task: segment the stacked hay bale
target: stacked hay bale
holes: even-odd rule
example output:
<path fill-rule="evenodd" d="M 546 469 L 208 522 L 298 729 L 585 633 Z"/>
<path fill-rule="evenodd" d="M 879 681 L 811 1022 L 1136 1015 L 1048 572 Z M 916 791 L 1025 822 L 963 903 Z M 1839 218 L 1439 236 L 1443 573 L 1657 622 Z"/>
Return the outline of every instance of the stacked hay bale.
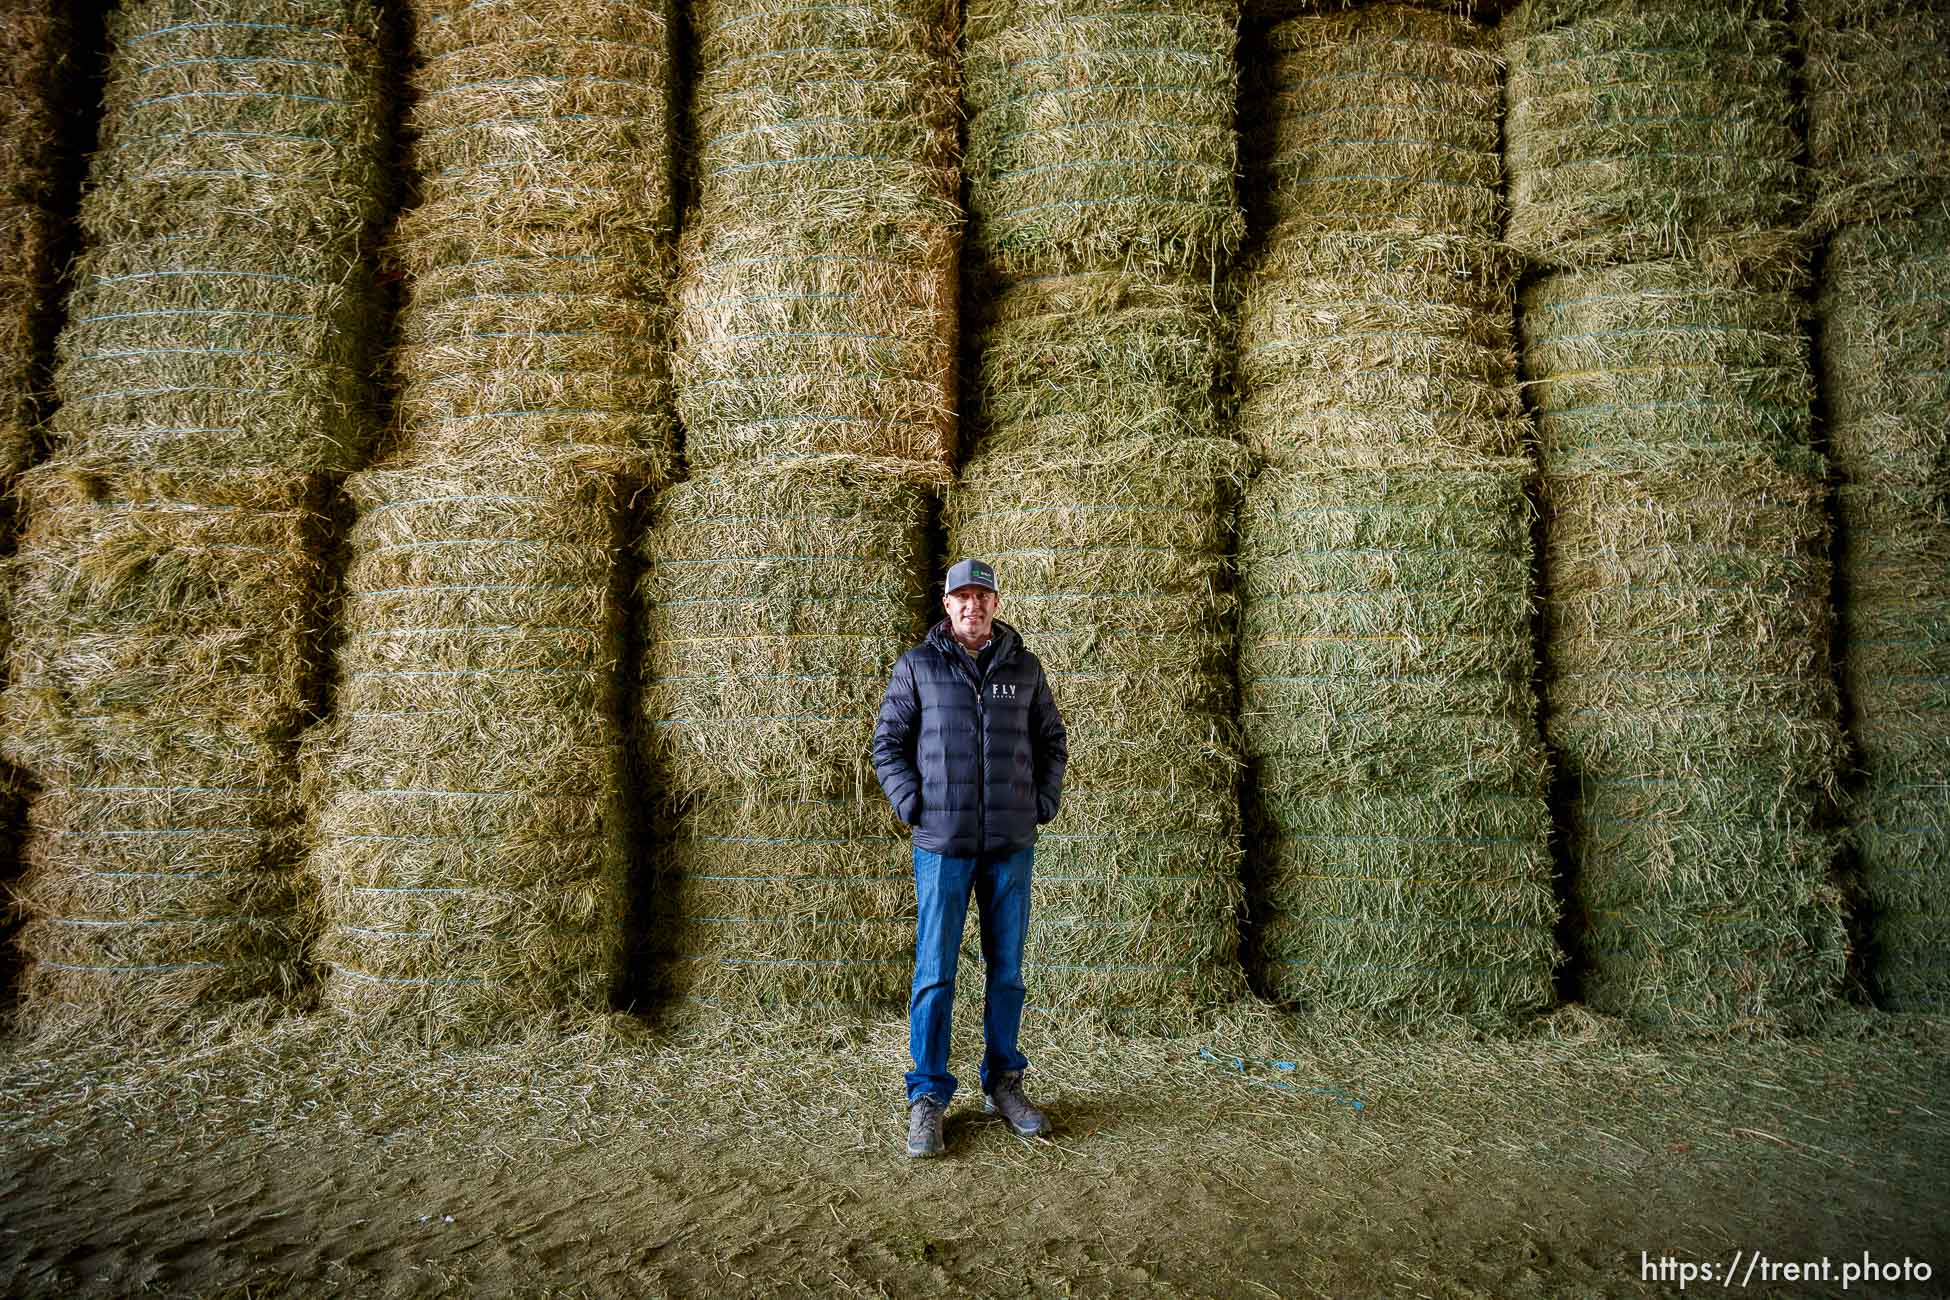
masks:
<path fill-rule="evenodd" d="M 312 525 L 326 476 L 357 462 L 369 437 L 365 242 L 381 204 L 380 147 L 384 126 L 377 14 L 360 0 L 242 0 L 217 17 L 192 0 L 142 0 L 113 15 L 101 137 L 80 216 L 86 242 L 59 347 L 53 458 L 24 482 L 25 539 L 17 561 L 15 678 L 6 698 L 8 750 L 40 780 L 27 843 L 26 1014 L 49 1024 L 92 1013 L 161 1024 L 199 1002 L 286 993 L 299 983 L 304 893 L 296 850 L 293 742 L 310 700 L 321 541 Z"/>
<path fill-rule="evenodd" d="M 395 366 L 400 386 L 400 440 L 388 459 L 347 484 L 358 517 L 348 540 L 335 716 L 308 741 L 315 871 L 323 889 L 325 1004 L 347 1015 L 435 1038 L 470 1039 L 513 1031 L 542 1017 L 605 1009 L 620 976 L 629 855 L 620 679 L 623 516 L 631 494 L 667 479 L 675 460 L 662 341 L 673 240 L 670 16 L 662 0 L 583 0 L 538 12 L 514 0 L 426 0 L 416 11 L 418 205 L 401 220 L 392 249 L 407 296 Z"/>
<path fill-rule="evenodd" d="M 1492 1020 L 1549 1004 L 1555 958 L 1544 760 L 1533 717 L 1528 434 L 1514 384 L 1513 265 L 1495 246 L 1501 172 L 1496 116 L 1501 79 L 1488 32 L 1454 15 L 1383 5 L 1339 15 L 1292 18 L 1266 32 L 1253 78 L 1260 125 L 1249 167 L 1268 226 L 1241 279 L 1238 427 L 1264 468 L 1241 513 L 1241 717 L 1251 761 L 1253 977 L 1270 998 L 1311 1007 L 1356 1008 L 1404 1020 L 1458 1013 Z"/>
<path fill-rule="evenodd" d="M 1906 218 L 1950 194 L 1950 13 L 1933 0 L 1805 0 L 1798 8 L 1804 43 L 1808 154 L 1815 178 L 1814 224 L 1827 232 L 1851 222 Z"/>
<path fill-rule="evenodd" d="M 1836 692 L 1828 669 L 1829 579 L 1822 462 L 1809 450 L 1812 388 L 1795 285 L 1802 273 L 1801 204 L 1789 39 L 1779 6 L 1764 0 L 1714 7 L 1532 0 L 1508 19 L 1511 241 L 1549 273 L 1522 296 L 1523 357 L 1542 450 L 1546 733 L 1564 762 L 1572 929 L 1586 1001 L 1643 1023 L 1695 1029 L 1783 1025 L 1819 1010 L 1838 990 L 1845 956 L 1826 819 L 1840 755 Z"/>
<path fill-rule="evenodd" d="M 1839 648 L 1845 704 L 1859 774 L 1850 791 L 1857 860 L 1866 907 L 1867 969 L 1879 1002 L 1893 1009 L 1943 1011 L 1950 1003 L 1950 685 L 1950 354 L 1950 204 L 1940 201 L 1911 220 L 1888 220 L 1847 226 L 1828 243 L 1821 300 L 1822 379 L 1832 463 L 1839 482 Z"/>
<path fill-rule="evenodd" d="M 662 495 L 644 543 L 641 743 L 646 776 L 661 801 L 656 863 L 644 907 L 650 967 L 662 993 L 692 1002 L 817 1013 L 893 1008 L 906 1000 L 914 928 L 911 864 L 867 758 L 874 715 L 894 660 L 922 632 L 930 501 L 954 456 L 953 359 L 958 232 L 953 7 L 931 0 L 806 7 L 781 0 L 714 0 L 693 10 L 695 201 L 682 244 L 674 375 L 690 479 Z"/>
<path fill-rule="evenodd" d="M 1222 429 L 1214 396 L 1222 347 L 1211 285 L 1244 231 L 1235 189 L 1236 3 L 1078 5 L 1064 0 L 1000 0 L 968 9 L 965 52 L 970 197 L 982 298 L 968 396 L 980 437 L 949 506 L 950 551 L 993 561 L 1002 583 L 1002 615 L 1042 660 L 1071 737 L 1063 812 L 1039 837 L 1036 896 L 1024 965 L 1031 1006 L 1102 1011 L 1133 1025 L 1169 1022 L 1244 993 L 1237 961 L 1240 841 L 1231 660 L 1230 515 L 1244 460 Z M 978 994 L 985 974 L 971 938 L 960 971 L 965 996 Z"/>

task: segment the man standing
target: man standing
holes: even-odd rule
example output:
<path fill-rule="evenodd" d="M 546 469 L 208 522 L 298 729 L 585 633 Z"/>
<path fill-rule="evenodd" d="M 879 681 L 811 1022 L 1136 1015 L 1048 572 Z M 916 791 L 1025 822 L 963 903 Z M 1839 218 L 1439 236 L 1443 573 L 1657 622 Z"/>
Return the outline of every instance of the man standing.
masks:
<path fill-rule="evenodd" d="M 949 569 L 943 600 L 946 617 L 897 662 L 881 706 L 872 750 L 877 776 L 898 817 L 913 830 L 913 858 L 918 907 L 915 966 L 910 997 L 910 1052 L 915 1066 L 906 1076 L 909 1121 L 906 1151 L 911 1158 L 942 1154 L 943 1119 L 958 1083 L 947 1067 L 959 945 L 971 893 L 977 904 L 986 977 L 984 1019 L 985 1051 L 979 1071 L 987 1112 L 998 1113 L 1023 1137 L 1045 1133 L 1049 1122 L 1021 1091 L 1027 1063 L 1017 1044 L 1025 991 L 1021 974 L 1037 829 L 1057 816 L 1068 753 L 1066 731 L 1038 659 L 1024 647 L 1016 630 L 994 618 L 1001 601 L 993 568 L 980 560 L 964 559 Z"/>

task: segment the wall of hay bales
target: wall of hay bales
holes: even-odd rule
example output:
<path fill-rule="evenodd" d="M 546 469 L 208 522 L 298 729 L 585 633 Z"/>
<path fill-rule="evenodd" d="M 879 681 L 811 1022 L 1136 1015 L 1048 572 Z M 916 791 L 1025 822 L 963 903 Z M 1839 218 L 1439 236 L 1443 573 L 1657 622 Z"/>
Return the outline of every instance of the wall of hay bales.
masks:
<path fill-rule="evenodd" d="M 1950 264 L 1950 35 L 1937 5 L 1881 0 L 1751 0 L 1535 0 L 1503 5 L 881 0 L 812 8 L 782 0 L 127 0 L 102 35 L 109 63 L 69 292 L 47 288 L 46 118 L 16 112 L 9 151 L 15 337 L 63 321 L 43 431 L 20 347 L 0 433 L 53 454 L 19 479 L 4 752 L 34 783 L 19 887 L 30 1022 L 165 1023 L 201 1004 L 264 999 L 432 1037 L 475 1036 L 619 1005 L 892 1015 L 906 1002 L 914 908 L 908 843 L 873 781 L 867 743 L 890 665 L 935 619 L 944 564 L 977 553 L 1002 571 L 1003 613 L 1044 661 L 1073 738 L 1064 813 L 1042 836 L 1027 974 L 1032 1007 L 1167 1028 L 1253 994 L 1289 1008 L 1502 1022 L 1571 996 L 1646 1026 L 1716 1031 L 1801 1024 L 1861 981 L 1887 1007 L 1941 1009 L 1945 979 L 1947 489 L 1943 269 Z M 80 49 L 33 13 L 12 26 L 18 67 L 49 67 Z M 959 983 L 972 1004 L 985 974 L 971 935 Z"/>

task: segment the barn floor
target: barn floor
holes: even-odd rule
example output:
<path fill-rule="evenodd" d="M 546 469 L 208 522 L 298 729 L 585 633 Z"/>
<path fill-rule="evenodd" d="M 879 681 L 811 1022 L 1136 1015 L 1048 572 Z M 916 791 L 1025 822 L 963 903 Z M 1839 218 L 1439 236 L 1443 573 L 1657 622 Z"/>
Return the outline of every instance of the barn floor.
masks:
<path fill-rule="evenodd" d="M 1932 1280 L 1848 1288 L 1847 1295 L 1950 1294 L 1950 1020 L 1847 1015 L 1809 1040 L 1680 1045 L 1642 1042 L 1573 1009 L 1514 1039 L 1389 1035 L 1241 1013 L 1190 1039 L 1116 1038 L 1086 1023 L 1031 1022 L 1032 1083 L 1061 1126 L 1052 1141 L 1022 1142 L 983 1118 L 965 1090 L 950 1115 L 948 1159 L 911 1164 L 898 1154 L 905 1026 L 672 1025 L 652 1034 L 621 1020 L 533 1044 L 449 1053 L 362 1043 L 317 1018 L 163 1044 L 39 1051 L 17 1038 L 0 1043 L 0 1285 L 8 1295 L 386 1296 L 927 1295 L 1552 1297 L 1678 1293 L 1677 1279 L 1643 1281 L 1641 1252 L 1721 1267 L 1761 1255 L 1760 1273 L 1721 1288 L 1751 1295 L 1841 1295 L 1842 1264 L 1908 1260 L 1932 1267 Z M 1830 1281 L 1761 1283 L 1772 1264 L 1827 1256 Z"/>

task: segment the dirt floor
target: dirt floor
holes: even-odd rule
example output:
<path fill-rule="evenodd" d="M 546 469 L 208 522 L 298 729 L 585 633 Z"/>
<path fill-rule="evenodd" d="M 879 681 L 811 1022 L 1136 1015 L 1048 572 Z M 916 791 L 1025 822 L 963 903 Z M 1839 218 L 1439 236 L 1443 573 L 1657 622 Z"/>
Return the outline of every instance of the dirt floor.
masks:
<path fill-rule="evenodd" d="M 23 1296 L 867 1295 L 1574 1297 L 1679 1293 L 1682 1264 L 1691 1295 L 1950 1295 L 1950 1020 L 1847 1015 L 1811 1039 L 1707 1044 L 1648 1043 L 1573 1008 L 1512 1039 L 1396 1032 L 1237 1013 L 1188 1038 L 1121 1038 L 1085 1021 L 1028 1025 L 1032 1091 L 1059 1122 L 1053 1139 L 1023 1142 L 983 1117 L 967 1086 L 950 1114 L 947 1159 L 912 1163 L 900 1156 L 904 1025 L 742 1025 L 710 1018 L 650 1031 L 621 1018 L 512 1045 L 458 1051 L 369 1042 L 321 1017 L 118 1047 L 0 1041 L 0 1290 Z M 1828 1280 L 1796 1280 L 1783 1265 L 1827 1261 Z M 1868 1262 L 1907 1270 L 1908 1280 L 1859 1281 Z"/>

